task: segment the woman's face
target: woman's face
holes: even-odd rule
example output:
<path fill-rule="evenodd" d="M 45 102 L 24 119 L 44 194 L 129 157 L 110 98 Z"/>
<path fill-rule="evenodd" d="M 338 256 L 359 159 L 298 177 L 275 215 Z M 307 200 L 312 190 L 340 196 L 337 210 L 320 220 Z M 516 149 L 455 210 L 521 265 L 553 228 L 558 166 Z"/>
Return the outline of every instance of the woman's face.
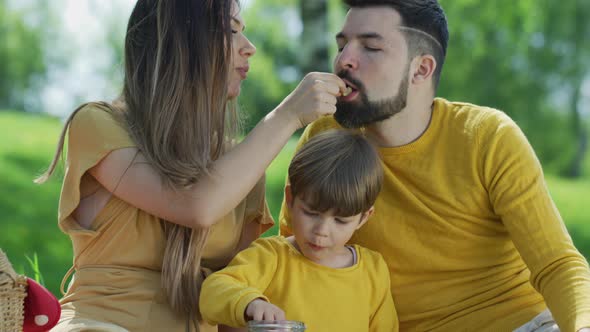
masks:
<path fill-rule="evenodd" d="M 239 7 L 234 3 L 232 14 L 232 20 L 231 24 L 232 32 L 232 52 L 229 75 L 228 88 L 228 97 L 231 99 L 236 98 L 240 93 L 241 82 L 246 79 L 249 68 L 248 60 L 256 51 L 255 46 L 248 40 L 244 34 L 245 24 L 239 12 Z"/>

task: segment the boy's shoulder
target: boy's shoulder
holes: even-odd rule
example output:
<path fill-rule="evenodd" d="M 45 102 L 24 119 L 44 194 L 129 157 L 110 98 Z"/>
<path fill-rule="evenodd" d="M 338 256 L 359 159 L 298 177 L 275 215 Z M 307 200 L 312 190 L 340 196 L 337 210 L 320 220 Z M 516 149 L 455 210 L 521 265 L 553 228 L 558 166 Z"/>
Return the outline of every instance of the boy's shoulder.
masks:
<path fill-rule="evenodd" d="M 290 245 L 288 241 L 285 237 L 278 235 L 274 235 L 276 236 L 261 237 L 252 242 L 251 247 L 259 247 L 268 248 L 278 252 L 283 251 L 289 249 Z"/>
<path fill-rule="evenodd" d="M 356 244 L 353 245 L 357 252 L 359 259 L 367 268 L 380 270 L 388 270 L 387 265 L 385 261 L 383 256 L 378 252 Z"/>
<path fill-rule="evenodd" d="M 366 285 L 371 289 L 377 293 L 386 293 L 390 292 L 390 271 L 388 266 L 385 261 L 384 257 L 378 252 L 372 250 L 355 244 L 354 246 L 357 252 L 361 270 L 366 281 Z"/>

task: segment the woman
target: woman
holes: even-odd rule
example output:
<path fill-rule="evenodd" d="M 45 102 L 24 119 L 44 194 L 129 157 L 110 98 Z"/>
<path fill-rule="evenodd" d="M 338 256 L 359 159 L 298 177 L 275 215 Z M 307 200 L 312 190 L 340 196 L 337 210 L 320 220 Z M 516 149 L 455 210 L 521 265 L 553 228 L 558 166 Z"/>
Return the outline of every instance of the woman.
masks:
<path fill-rule="evenodd" d="M 346 89 L 345 84 L 333 74 L 315 73 L 307 75 L 294 92 L 264 118 L 240 144 L 234 145 L 236 122 L 234 101 L 248 72 L 248 60 L 255 52 L 255 48 L 243 34 L 244 25 L 236 0 L 139 0 L 130 16 L 125 45 L 125 80 L 121 97 L 113 103 L 89 103 L 76 110 L 68 120 L 62 133 L 56 154 L 48 170 L 37 182 L 44 182 L 53 171 L 63 148 L 66 131 L 68 142 L 66 167 L 59 208 L 59 226 L 72 239 L 74 255 L 73 277 L 62 301 L 62 318 L 55 330 L 150 331 L 217 330 L 199 322 L 199 288 L 206 273 L 223 268 L 237 252 L 246 246 L 273 223 L 264 200 L 264 171 L 295 130 L 323 115 L 335 112 L 336 97 Z"/>

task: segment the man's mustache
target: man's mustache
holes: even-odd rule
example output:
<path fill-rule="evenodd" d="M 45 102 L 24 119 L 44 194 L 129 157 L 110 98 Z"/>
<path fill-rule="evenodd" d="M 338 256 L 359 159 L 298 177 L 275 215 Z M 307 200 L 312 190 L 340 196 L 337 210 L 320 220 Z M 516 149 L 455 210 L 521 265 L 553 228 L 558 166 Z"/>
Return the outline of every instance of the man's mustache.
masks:
<path fill-rule="evenodd" d="M 349 71 L 343 70 L 335 74 L 342 79 L 345 79 L 354 85 L 358 91 L 363 92 L 364 92 L 364 84 L 358 80 L 354 79 L 351 75 Z"/>

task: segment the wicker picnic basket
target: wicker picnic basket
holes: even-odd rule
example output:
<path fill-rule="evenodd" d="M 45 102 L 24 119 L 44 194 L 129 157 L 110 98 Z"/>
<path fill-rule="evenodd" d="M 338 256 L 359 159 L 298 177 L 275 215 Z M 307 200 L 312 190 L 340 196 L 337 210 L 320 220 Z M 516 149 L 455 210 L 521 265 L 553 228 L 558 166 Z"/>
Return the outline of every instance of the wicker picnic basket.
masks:
<path fill-rule="evenodd" d="M 5 253 L 0 248 L 0 331 L 13 332 L 19 332 L 23 330 L 24 312 L 24 302 L 27 292 L 27 284 L 26 277 L 21 275 L 16 274 L 9 261 Z"/>

